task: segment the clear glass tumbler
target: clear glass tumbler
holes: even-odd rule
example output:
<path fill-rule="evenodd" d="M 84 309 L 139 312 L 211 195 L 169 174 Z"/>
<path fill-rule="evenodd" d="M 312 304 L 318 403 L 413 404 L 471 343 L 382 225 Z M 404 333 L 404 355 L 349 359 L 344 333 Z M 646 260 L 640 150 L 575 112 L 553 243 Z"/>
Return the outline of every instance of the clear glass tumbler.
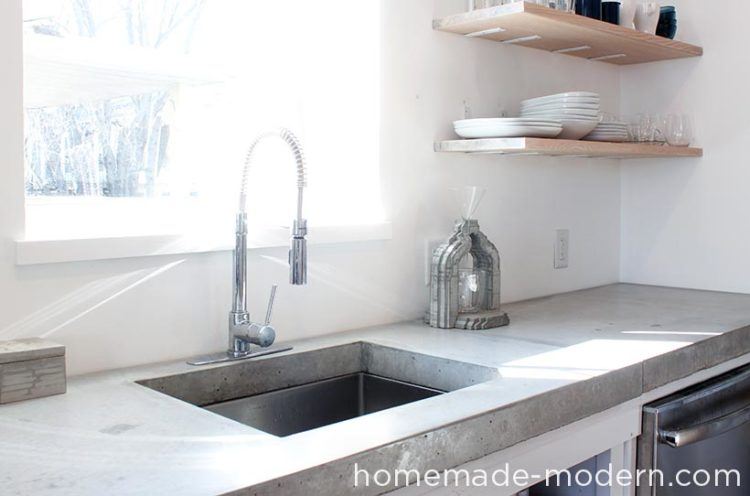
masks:
<path fill-rule="evenodd" d="M 647 114 L 639 114 L 639 137 L 638 141 L 644 143 L 652 143 L 656 141 L 656 119 L 654 116 Z"/>
<path fill-rule="evenodd" d="M 693 137 L 692 121 L 689 115 L 681 114 L 670 114 L 666 120 L 666 131 L 665 135 L 667 143 L 671 146 L 687 147 L 691 144 Z"/>
<path fill-rule="evenodd" d="M 574 0 L 548 0 L 548 6 L 555 9 L 560 11 L 571 12 L 575 12 L 575 5 Z"/>
<path fill-rule="evenodd" d="M 501 0 L 469 0 L 469 10 L 476 10 L 488 8 L 498 6 L 504 3 L 508 3 Z"/>

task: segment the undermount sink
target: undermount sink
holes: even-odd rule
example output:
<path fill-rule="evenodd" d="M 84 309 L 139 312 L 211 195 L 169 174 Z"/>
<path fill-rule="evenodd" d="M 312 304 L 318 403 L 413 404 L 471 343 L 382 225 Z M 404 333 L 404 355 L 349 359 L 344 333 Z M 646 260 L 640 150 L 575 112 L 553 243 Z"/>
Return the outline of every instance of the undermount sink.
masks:
<path fill-rule="evenodd" d="M 274 435 L 282 437 L 331 424 L 442 394 L 443 391 L 427 388 L 363 373 L 358 373 L 340 377 L 207 406 L 205 408 L 210 411 Z"/>
<path fill-rule="evenodd" d="M 365 342 L 358 342 L 339 346 L 245 361 L 176 375 L 139 381 L 139 384 L 273 435 L 283 437 L 418 401 L 491 380 L 498 376 L 497 369 L 407 351 Z"/>

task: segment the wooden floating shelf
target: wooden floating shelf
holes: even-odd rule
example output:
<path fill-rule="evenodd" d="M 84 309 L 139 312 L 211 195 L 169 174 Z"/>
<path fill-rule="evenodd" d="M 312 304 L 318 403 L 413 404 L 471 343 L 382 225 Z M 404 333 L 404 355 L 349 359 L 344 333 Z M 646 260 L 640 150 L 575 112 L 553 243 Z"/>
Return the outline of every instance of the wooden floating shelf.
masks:
<path fill-rule="evenodd" d="M 664 60 L 701 56 L 704 52 L 701 47 L 641 32 L 572 13 L 555 10 L 544 6 L 520 1 L 510 4 L 463 13 L 433 21 L 434 29 L 468 36 L 488 39 L 508 44 L 512 44 L 620 65 L 629 65 Z"/>
<path fill-rule="evenodd" d="M 539 138 L 495 138 L 491 139 L 472 139 L 441 141 L 435 143 L 435 152 L 444 152 L 478 154 L 534 155 L 631 159 L 642 158 L 665 158 L 698 157 L 703 156 L 703 150 L 699 148 L 663 146 L 657 145 L 633 143 L 616 143 Z"/>

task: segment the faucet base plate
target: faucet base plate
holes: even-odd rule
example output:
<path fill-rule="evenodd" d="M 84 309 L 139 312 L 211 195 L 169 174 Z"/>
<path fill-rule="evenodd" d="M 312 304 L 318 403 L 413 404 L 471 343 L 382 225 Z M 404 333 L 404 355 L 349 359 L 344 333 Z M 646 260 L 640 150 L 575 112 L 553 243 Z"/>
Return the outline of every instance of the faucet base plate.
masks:
<path fill-rule="evenodd" d="M 194 358 L 187 361 L 188 365 L 198 366 L 239 361 L 289 351 L 293 349 L 292 347 L 274 347 L 272 348 L 258 349 L 236 356 L 227 352 L 221 352 Z"/>

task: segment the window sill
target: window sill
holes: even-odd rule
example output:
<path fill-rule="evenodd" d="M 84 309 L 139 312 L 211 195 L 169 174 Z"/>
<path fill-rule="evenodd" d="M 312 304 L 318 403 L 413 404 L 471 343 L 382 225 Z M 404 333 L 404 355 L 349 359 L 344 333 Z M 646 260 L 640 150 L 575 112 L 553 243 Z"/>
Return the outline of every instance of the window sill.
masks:
<path fill-rule="evenodd" d="M 220 238 L 202 235 L 151 235 L 147 236 L 112 237 L 106 238 L 37 240 L 16 240 L 16 264 L 22 266 L 55 263 L 87 261 L 211 252 L 228 251 L 233 250 L 233 235 Z M 328 226 L 310 227 L 309 244 L 337 244 L 392 239 L 392 226 L 390 222 L 382 223 L 352 226 Z M 280 228 L 273 229 L 269 228 L 257 233 L 251 233 L 248 242 L 249 249 L 269 248 L 287 246 L 289 234 L 288 229 Z"/>

